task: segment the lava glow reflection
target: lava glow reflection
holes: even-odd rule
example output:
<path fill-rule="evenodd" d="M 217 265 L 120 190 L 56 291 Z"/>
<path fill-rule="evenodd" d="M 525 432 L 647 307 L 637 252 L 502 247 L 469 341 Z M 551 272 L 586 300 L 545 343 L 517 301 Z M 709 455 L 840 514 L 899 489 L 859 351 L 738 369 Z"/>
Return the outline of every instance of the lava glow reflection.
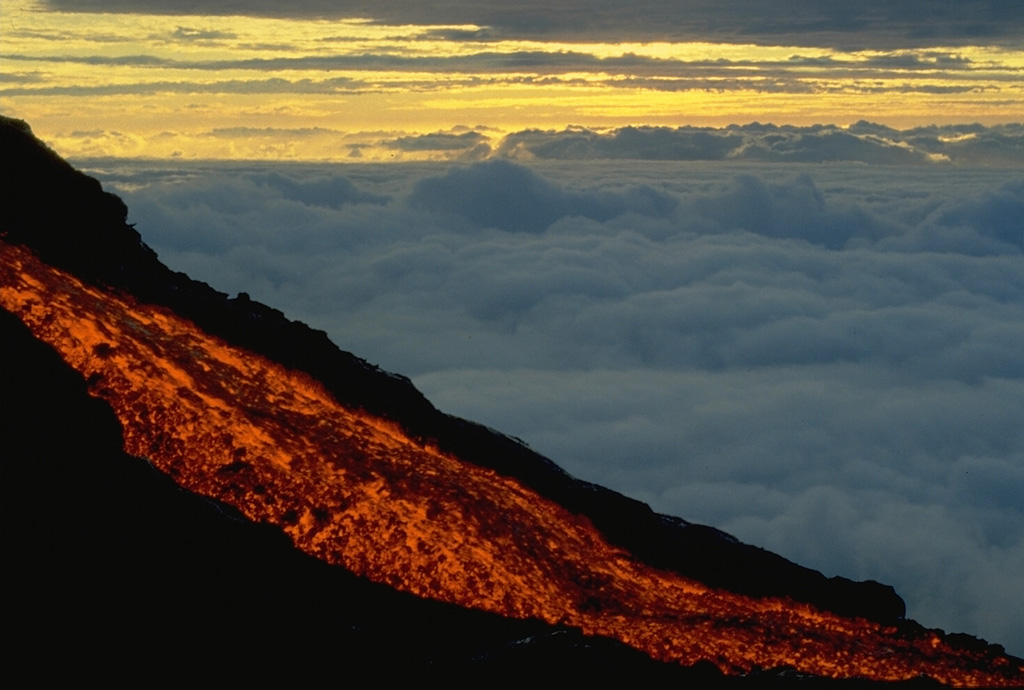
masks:
<path fill-rule="evenodd" d="M 1024 672 L 999 655 L 955 648 L 935 634 L 908 637 L 880 624 L 832 615 L 787 600 L 750 598 L 719 591 L 645 565 L 605 542 L 591 524 L 507 478 L 411 441 L 393 424 L 341 406 L 312 379 L 214 339 L 171 312 L 87 285 L 43 263 L 23 249 L 2 244 L 0 300 L 90 382 L 92 392 L 110 402 L 125 428 L 126 451 L 148 459 L 188 489 L 234 504 L 251 519 L 279 524 L 302 550 L 370 578 L 416 594 L 516 617 L 532 617 L 579 626 L 587 632 L 616 638 L 659 659 L 689 664 L 706 658 L 730 673 L 788 665 L 819 675 L 897 680 L 924 674 L 955 686 L 1004 686 L 1024 683 Z"/>

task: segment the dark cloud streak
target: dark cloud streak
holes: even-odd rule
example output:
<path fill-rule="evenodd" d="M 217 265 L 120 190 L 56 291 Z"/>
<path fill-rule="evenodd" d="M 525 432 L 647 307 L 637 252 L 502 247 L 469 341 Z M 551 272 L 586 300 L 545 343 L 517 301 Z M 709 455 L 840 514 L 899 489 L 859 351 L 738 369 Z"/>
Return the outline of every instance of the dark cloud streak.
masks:
<path fill-rule="evenodd" d="M 370 83 L 343 77 L 336 77 L 324 80 L 271 78 L 247 80 L 227 80 L 210 82 L 170 81 L 139 82 L 124 84 L 76 85 L 60 86 L 18 87 L 5 89 L 6 95 L 63 96 L 76 97 L 168 93 L 196 94 L 203 93 L 223 93 L 280 94 L 293 93 L 318 94 L 341 93 L 359 93 L 379 88 Z"/>
<path fill-rule="evenodd" d="M 1015 68 L 978 65 L 952 54 L 896 54 L 868 59 L 802 58 L 772 61 L 662 59 L 629 53 L 608 58 L 580 52 L 559 50 L 509 52 L 482 52 L 457 56 L 414 56 L 384 53 L 215 60 L 181 60 L 142 54 L 111 57 L 100 55 L 1 55 L 3 59 L 17 62 L 50 63 L 141 68 L 136 83 L 16 87 L 8 95 L 75 96 L 151 93 L 158 91 L 208 93 L 222 92 L 303 93 L 357 92 L 362 89 L 431 91 L 457 85 L 519 84 L 577 86 L 603 86 L 618 89 L 644 89 L 662 91 L 751 91 L 763 93 L 908 93 L 961 94 L 1014 89 L 1020 76 Z M 213 83 L 178 81 L 145 82 L 142 77 L 150 68 L 207 73 L 241 70 L 282 75 L 260 80 L 224 80 Z M 298 71 L 317 71 L 326 75 L 340 71 L 352 73 L 377 71 L 416 73 L 404 82 L 393 80 L 371 83 L 350 77 L 292 78 L 283 75 Z M 421 73 L 433 73 L 434 79 L 422 79 Z M 590 73 L 591 79 L 581 79 L 579 73 Z"/>
<path fill-rule="evenodd" d="M 1013 0 L 864 0 L 854 3 L 811 0 L 761 0 L 753 4 L 744 0 L 698 0 L 681 5 L 675 0 L 648 0 L 638 5 L 609 0 L 568 0 L 554 4 L 540 0 L 519 0 L 507 3 L 449 1 L 425 4 L 391 0 L 352 0 L 342 3 L 325 0 L 296 0 L 285 5 L 267 0 L 239 0 L 212 4 L 195 0 L 46 0 L 46 5 L 59 10 L 171 14 L 238 14 L 275 17 L 331 18 L 362 17 L 389 24 L 472 25 L 489 28 L 489 34 L 502 38 L 533 38 L 575 41 L 594 40 L 617 41 L 629 40 L 712 41 L 853 48 L 902 48 L 910 45 L 1019 44 L 1024 31 L 1024 6 Z M 480 35 L 470 30 L 464 38 L 480 41 Z"/>
<path fill-rule="evenodd" d="M 150 55 L 104 56 L 32 55 L 4 54 L 4 58 L 13 60 L 100 65 L 117 65 L 210 71 L 229 70 L 279 71 L 284 70 L 358 70 L 508 72 L 522 71 L 544 74 L 587 71 L 619 75 L 674 76 L 685 73 L 722 77 L 742 75 L 752 76 L 775 72 L 807 77 L 821 74 L 817 69 L 800 69 L 828 67 L 831 73 L 847 76 L 862 74 L 890 77 L 924 71 L 934 78 L 955 77 L 958 72 L 980 69 L 986 72 L 1014 71 L 1005 67 L 976 66 L 969 60 L 952 55 L 931 59 L 913 54 L 901 53 L 864 59 L 806 58 L 795 56 L 786 60 L 684 60 L 652 57 L 627 53 L 617 56 L 601 57 L 584 52 L 557 49 L 507 52 L 485 51 L 455 56 L 415 56 L 387 53 L 367 53 L 348 55 L 251 58 L 224 60 L 185 60 L 155 57 Z"/>

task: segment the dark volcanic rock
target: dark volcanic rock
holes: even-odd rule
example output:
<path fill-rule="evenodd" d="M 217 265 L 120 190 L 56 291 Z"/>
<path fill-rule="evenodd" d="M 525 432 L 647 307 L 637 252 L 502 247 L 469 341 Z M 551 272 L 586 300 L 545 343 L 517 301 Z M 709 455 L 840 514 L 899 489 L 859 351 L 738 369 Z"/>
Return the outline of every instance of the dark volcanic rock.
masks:
<path fill-rule="evenodd" d="M 405 377 L 385 372 L 331 343 L 325 333 L 286 319 L 282 313 L 241 295 L 233 299 L 162 265 L 133 228 L 125 223 L 126 210 L 120 199 L 101 190 L 98 182 L 75 170 L 35 138 L 25 123 L 0 117 L 0 144 L 4 161 L 1 185 L 5 200 L 0 216 L 0 235 L 8 241 L 33 247 L 44 259 L 87 280 L 130 291 L 139 299 L 166 306 L 213 334 L 316 377 L 341 403 L 394 420 L 415 438 L 431 441 L 456 456 L 513 477 L 574 512 L 586 515 L 607 538 L 652 565 L 676 571 L 714 586 L 756 596 L 787 596 L 839 613 L 889 622 L 901 621 L 905 614 L 904 602 L 889 585 L 827 577 L 762 549 L 742 543 L 717 529 L 654 513 L 649 506 L 605 488 L 577 480 L 518 441 L 483 426 L 439 412 Z"/>
<path fill-rule="evenodd" d="M 0 424 L 3 535 L 0 644 L 3 676 L 6 682 L 32 679 L 33 684 L 97 678 L 116 680 L 197 676 L 236 682 L 281 677 L 293 684 L 335 674 L 336 681 L 356 672 L 390 678 L 427 673 L 491 673 L 513 655 L 520 671 L 538 672 L 554 658 L 561 671 L 596 680 L 603 673 L 678 680 L 688 678 L 688 669 L 654 662 L 641 653 L 611 640 L 584 637 L 577 629 L 556 628 L 533 620 L 513 620 L 414 597 L 368 581 L 299 552 L 278 528 L 252 523 L 228 505 L 186 492 L 143 460 L 123 453 L 120 425 L 107 403 L 89 396 L 85 382 L 51 348 L 36 340 L 19 319 L 0 309 L 0 390 L 3 396 Z"/>

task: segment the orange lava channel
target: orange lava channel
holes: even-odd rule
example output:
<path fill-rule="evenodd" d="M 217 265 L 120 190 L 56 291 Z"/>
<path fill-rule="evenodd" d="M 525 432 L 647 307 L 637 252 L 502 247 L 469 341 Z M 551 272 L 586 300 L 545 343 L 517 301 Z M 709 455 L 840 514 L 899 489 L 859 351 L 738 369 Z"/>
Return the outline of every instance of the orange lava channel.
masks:
<path fill-rule="evenodd" d="M 314 380 L 210 336 L 166 309 L 138 303 L 132 297 L 96 288 L 43 263 L 26 250 L 0 242 L 0 301 L 89 381 L 91 393 L 108 401 L 123 424 L 126 450 L 153 463 L 187 489 L 231 503 L 252 520 L 280 525 L 303 551 L 376 581 L 422 596 L 517 617 L 533 617 L 621 640 L 657 659 L 689 664 L 708 659 L 730 674 L 787 665 L 820 676 L 899 680 L 924 675 L 957 687 L 1024 685 L 1024 670 L 1004 658 L 951 647 L 937 634 L 911 638 L 881 624 L 833 615 L 790 600 L 751 598 L 711 589 L 677 575 L 653 569 L 606 542 L 586 518 L 579 517 L 510 479 L 411 441 L 394 424 L 342 406 Z"/>

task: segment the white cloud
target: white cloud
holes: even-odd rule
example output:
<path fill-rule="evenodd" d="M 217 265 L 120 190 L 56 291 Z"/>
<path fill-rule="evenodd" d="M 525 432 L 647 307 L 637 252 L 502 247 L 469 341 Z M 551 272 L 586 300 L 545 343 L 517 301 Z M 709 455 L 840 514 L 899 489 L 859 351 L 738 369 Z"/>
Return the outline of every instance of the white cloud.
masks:
<path fill-rule="evenodd" d="M 341 347 L 412 378 L 438 407 L 521 437 L 570 471 L 650 502 L 657 510 L 712 524 L 826 573 L 888 581 L 907 598 L 910 615 L 929 625 L 978 634 L 1024 653 L 1024 593 L 1019 582 L 1024 550 L 1024 371 L 1024 184 L 1013 171 L 928 168 L 803 166 L 655 163 L 536 163 L 532 169 L 499 159 L 455 169 L 438 165 L 195 169 L 184 182 L 163 172 L 131 167 L 119 175 L 134 223 L 167 263 L 225 291 L 241 291 L 327 331 Z"/>

